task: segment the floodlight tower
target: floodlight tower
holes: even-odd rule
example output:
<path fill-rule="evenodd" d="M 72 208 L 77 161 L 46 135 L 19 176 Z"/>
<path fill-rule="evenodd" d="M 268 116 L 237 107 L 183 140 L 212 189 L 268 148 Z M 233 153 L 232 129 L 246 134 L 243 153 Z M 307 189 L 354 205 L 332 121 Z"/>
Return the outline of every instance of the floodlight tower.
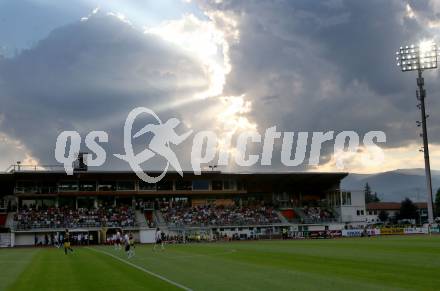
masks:
<path fill-rule="evenodd" d="M 437 68 L 437 58 L 438 54 L 437 45 L 431 41 L 425 41 L 417 45 L 413 45 L 402 47 L 396 53 L 397 64 L 403 72 L 414 71 L 418 72 L 417 82 L 418 90 L 416 90 L 416 95 L 417 99 L 420 103 L 416 106 L 420 109 L 422 120 L 417 122 L 417 125 L 422 127 L 423 149 L 425 165 L 425 171 L 428 196 L 427 206 L 428 208 L 428 219 L 429 223 L 434 223 L 433 210 L 433 201 L 431 177 L 429 153 L 427 129 L 426 121 L 429 116 L 426 113 L 425 104 L 426 92 L 424 88 L 424 80 L 422 73 L 424 70 Z"/>

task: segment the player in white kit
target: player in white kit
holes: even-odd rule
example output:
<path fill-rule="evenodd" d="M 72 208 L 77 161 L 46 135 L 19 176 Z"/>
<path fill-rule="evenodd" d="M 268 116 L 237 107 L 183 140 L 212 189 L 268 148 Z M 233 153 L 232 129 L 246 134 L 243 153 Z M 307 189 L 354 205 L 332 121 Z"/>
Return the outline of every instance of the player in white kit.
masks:
<path fill-rule="evenodd" d="M 164 250 L 164 243 L 162 239 L 162 233 L 160 229 L 158 228 L 156 229 L 155 240 L 155 244 L 153 250 L 156 250 L 156 247 L 159 245 L 161 245 L 161 250 Z"/>
<path fill-rule="evenodd" d="M 118 230 L 117 233 L 116 233 L 114 242 L 115 250 L 121 250 L 121 234 Z"/>

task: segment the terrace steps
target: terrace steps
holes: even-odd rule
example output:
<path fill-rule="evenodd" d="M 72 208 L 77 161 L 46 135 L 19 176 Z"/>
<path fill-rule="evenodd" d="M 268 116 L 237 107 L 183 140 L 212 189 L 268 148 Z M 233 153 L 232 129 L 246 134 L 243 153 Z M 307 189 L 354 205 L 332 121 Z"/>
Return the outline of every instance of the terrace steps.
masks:
<path fill-rule="evenodd" d="M 283 216 L 280 211 L 276 211 L 276 213 L 279 218 L 281 222 L 286 224 L 289 223 L 286 217 Z"/>
<path fill-rule="evenodd" d="M 155 210 L 154 213 L 154 219 L 155 223 L 158 227 L 163 228 L 167 227 L 167 224 L 160 210 Z"/>
<path fill-rule="evenodd" d="M 136 224 L 140 226 L 144 226 L 148 225 L 148 223 L 146 219 L 144 214 L 140 210 L 136 210 L 135 213 Z"/>
<path fill-rule="evenodd" d="M 14 225 L 14 217 L 16 213 L 14 212 L 9 212 L 7 217 L 5 227 L 12 229 Z"/>

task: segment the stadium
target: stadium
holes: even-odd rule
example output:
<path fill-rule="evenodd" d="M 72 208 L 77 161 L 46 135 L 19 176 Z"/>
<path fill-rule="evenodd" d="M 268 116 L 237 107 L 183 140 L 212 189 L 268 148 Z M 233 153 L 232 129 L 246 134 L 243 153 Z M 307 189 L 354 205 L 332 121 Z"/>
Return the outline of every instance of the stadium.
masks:
<path fill-rule="evenodd" d="M 71 177 L 61 170 L 15 165 L 1 175 L 1 246 L 16 248 L 0 251 L 4 273 L 12 276 L 2 280 L 3 287 L 9 286 L 10 290 L 21 290 L 34 281 L 36 290 L 56 289 L 65 285 L 67 290 L 130 286 L 133 290 L 184 289 L 250 289 L 281 288 L 308 289 L 323 288 L 336 289 L 362 286 L 367 289 L 386 286 L 393 288 L 406 287 L 415 288 L 414 283 L 403 280 L 407 275 L 415 273 L 405 268 L 398 273 L 387 269 L 393 263 L 437 264 L 439 236 L 427 236 L 427 228 L 407 227 L 379 228 L 367 223 L 364 191 L 340 191 L 340 182 L 348 173 L 225 173 L 218 171 L 207 171 L 198 176 L 186 171 L 183 178 L 175 172 L 169 172 L 162 181 L 155 184 L 144 183 L 133 172 L 99 171 L 87 171 L 87 167 L 81 163 Z M 136 254 L 128 257 L 117 245 L 118 235 L 124 233 L 134 237 Z M 67 264 L 80 283 L 56 270 Z M 67 230 L 70 234 L 70 244 L 74 251 L 63 253 L 63 242 Z M 420 280 L 420 289 L 435 289 L 435 279 L 428 281 Z M 158 250 L 154 247 L 158 228 L 165 247 Z M 57 277 L 51 281 L 37 279 L 47 273 Z M 87 279 L 87 272 L 99 272 L 92 281 Z M 17 273 L 23 267 L 19 280 L 11 280 Z M 28 266 L 25 261 L 31 261 L 39 266 Z M 106 273 L 109 265 L 114 271 Z M 432 228 L 431 233 L 439 230 Z"/>
<path fill-rule="evenodd" d="M 353 0 L 308 1 L 301 0 L 253 1 L 227 0 L 96 0 L 69 1 L 41 0 L 0 0 L 0 291 L 150 290 L 440 290 L 440 115 L 438 62 L 440 37 L 440 0 L 357 1 Z"/>
<path fill-rule="evenodd" d="M 344 173 L 226 173 L 215 171 L 204 172 L 200 176 L 186 171 L 183 178 L 171 171 L 158 183 L 150 184 L 141 180 L 132 172 L 97 172 L 77 169 L 72 177 L 61 171 L 39 170 L 15 165 L 10 172 L 1 175 L 2 183 L 3 226 L 11 230 L 10 234 L 3 234 L 2 245 L 14 246 L 51 244 L 59 232 L 67 228 L 83 237 L 87 234 L 92 244 L 105 244 L 118 229 L 132 232 L 139 243 L 154 243 L 154 231 L 158 226 L 170 237 L 183 241 L 202 236 L 203 240 L 281 238 L 282 234 L 295 237 L 322 236 L 328 231 L 333 235 L 342 235 L 341 230 L 349 228 L 364 227 L 366 215 L 364 193 L 360 191 L 345 192 L 339 190 L 341 179 L 348 175 Z"/>

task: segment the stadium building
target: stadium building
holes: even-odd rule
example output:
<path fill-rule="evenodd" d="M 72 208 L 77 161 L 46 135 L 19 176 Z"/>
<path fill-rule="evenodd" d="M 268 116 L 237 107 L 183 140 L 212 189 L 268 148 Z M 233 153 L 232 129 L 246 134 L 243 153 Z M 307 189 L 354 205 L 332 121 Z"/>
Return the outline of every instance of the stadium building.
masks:
<path fill-rule="evenodd" d="M 389 220 L 393 221 L 397 221 L 401 206 L 401 202 L 371 202 L 366 205 L 367 214 L 366 218 L 368 222 L 373 223 L 377 223 L 381 222 L 379 217 L 381 212 L 385 212 Z M 421 222 L 428 220 L 428 216 L 427 203 L 425 202 L 416 202 L 413 204 L 417 207 L 418 219 L 414 223 L 422 224 Z"/>
<path fill-rule="evenodd" d="M 18 165 L 0 175 L 0 214 L 1 244 L 5 246 L 54 244 L 59 234 L 67 228 L 74 234 L 78 244 L 109 243 L 115 232 L 119 230 L 132 232 L 137 241 L 144 243 L 153 242 L 156 227 L 161 228 L 168 238 L 177 240 L 196 239 L 252 239 L 272 237 L 279 237 L 283 234 L 296 235 L 310 235 L 333 231 L 340 231 L 347 227 L 366 224 L 365 194 L 361 191 L 340 191 L 340 182 L 348 173 L 321 173 L 307 172 L 285 173 L 228 173 L 216 171 L 206 171 L 199 175 L 184 171 L 183 179 L 178 173 L 170 172 L 157 184 L 144 183 L 133 172 L 111 171 L 89 171 L 85 168 L 78 169 L 69 177 L 64 171 L 48 167 L 31 169 Z M 152 176 L 161 174 L 150 172 Z"/>

